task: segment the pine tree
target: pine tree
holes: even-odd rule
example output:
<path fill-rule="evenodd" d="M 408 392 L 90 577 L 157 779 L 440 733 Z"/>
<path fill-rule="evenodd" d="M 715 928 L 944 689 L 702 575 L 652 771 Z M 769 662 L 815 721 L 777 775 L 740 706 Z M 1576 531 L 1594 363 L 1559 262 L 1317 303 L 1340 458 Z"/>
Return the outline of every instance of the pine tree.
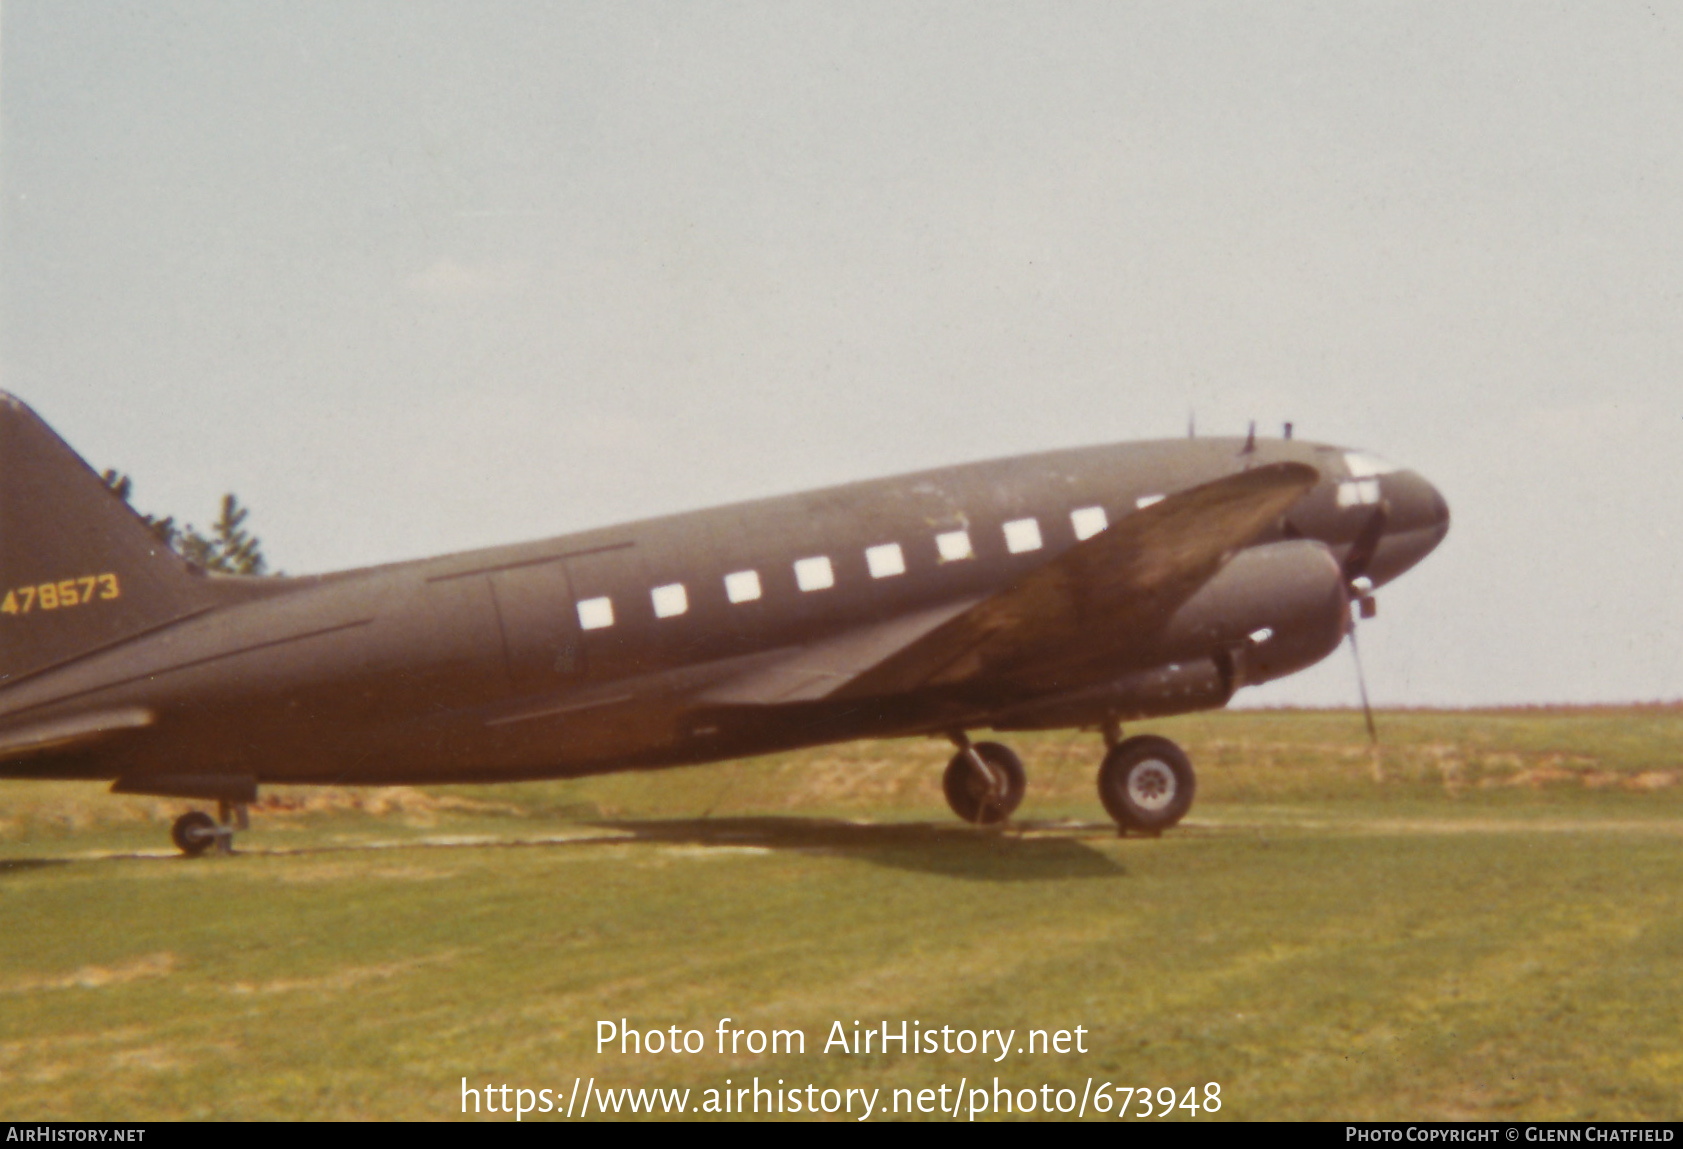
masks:
<path fill-rule="evenodd" d="M 180 552 L 181 529 L 176 526 L 173 516 L 161 518 L 148 514 L 141 513 L 136 510 L 153 534 L 172 549 Z M 133 483 L 130 477 L 113 469 L 107 469 L 102 477 L 108 488 L 126 503 L 131 503 Z"/>
<path fill-rule="evenodd" d="M 249 509 L 239 505 L 235 494 L 229 493 L 223 496 L 220 515 L 213 525 L 208 538 L 200 534 L 190 524 L 185 530 L 180 551 L 188 560 L 208 570 L 243 575 L 260 575 L 265 573 L 266 561 L 261 552 L 261 541 L 242 526 L 249 515 Z"/>
<path fill-rule="evenodd" d="M 199 532 L 191 523 L 179 527 L 172 516 L 160 518 L 149 514 L 140 515 L 153 534 L 188 561 L 207 571 L 244 575 L 261 575 L 267 572 L 267 561 L 262 553 L 260 540 L 244 527 L 250 509 L 240 505 L 235 494 L 229 493 L 222 498 L 221 511 L 208 536 Z M 104 481 L 114 494 L 126 503 L 131 501 L 133 485 L 130 477 L 110 468 L 103 475 Z"/>

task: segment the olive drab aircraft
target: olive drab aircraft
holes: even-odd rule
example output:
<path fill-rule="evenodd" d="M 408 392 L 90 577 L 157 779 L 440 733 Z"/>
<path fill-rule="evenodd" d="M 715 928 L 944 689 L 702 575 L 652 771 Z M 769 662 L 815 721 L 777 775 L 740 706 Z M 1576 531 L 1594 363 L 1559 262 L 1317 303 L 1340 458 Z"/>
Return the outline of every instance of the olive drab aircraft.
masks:
<path fill-rule="evenodd" d="M 0 392 L 0 777 L 111 780 L 113 791 L 216 803 L 219 816 L 195 808 L 177 820 L 171 836 L 188 855 L 228 846 L 263 784 L 444 784 L 566 777 L 702 763 L 859 738 L 939 736 L 955 745 L 943 789 L 956 815 L 972 823 L 1003 823 L 1024 798 L 1025 769 L 1010 748 L 971 733 L 1081 727 L 1099 731 L 1098 795 L 1122 831 L 1154 835 L 1179 822 L 1193 802 L 1196 777 L 1185 753 L 1164 737 L 1122 737 L 1123 722 L 1225 706 L 1237 690 L 1307 668 L 1337 649 L 1378 588 L 1419 562 L 1448 532 L 1448 506 L 1426 479 L 1365 453 L 1291 438 L 1189 438 L 1069 449 L 932 470 L 442 557 L 301 578 L 207 574 L 172 551 L 24 402 Z"/>

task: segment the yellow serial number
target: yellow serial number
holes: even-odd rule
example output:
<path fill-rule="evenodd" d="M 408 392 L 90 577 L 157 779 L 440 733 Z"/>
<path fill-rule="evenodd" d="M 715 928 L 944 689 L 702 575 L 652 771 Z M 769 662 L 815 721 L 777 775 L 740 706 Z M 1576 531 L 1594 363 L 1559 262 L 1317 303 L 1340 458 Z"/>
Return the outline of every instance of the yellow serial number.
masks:
<path fill-rule="evenodd" d="M 27 614 L 36 609 L 47 611 L 70 608 L 88 604 L 98 600 L 110 600 L 120 598 L 121 592 L 118 577 L 113 573 L 103 573 L 8 589 L 0 605 L 0 614 L 13 615 Z"/>

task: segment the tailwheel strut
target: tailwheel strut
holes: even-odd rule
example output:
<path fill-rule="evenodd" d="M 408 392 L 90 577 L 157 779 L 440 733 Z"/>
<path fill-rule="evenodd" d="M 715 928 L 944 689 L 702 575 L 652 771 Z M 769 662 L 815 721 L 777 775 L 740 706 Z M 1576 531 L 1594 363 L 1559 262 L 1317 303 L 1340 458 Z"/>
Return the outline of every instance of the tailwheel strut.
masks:
<path fill-rule="evenodd" d="M 220 800 L 218 804 L 218 818 L 214 819 L 205 811 L 194 810 L 180 816 L 174 823 L 171 830 L 172 841 L 187 857 L 198 857 L 214 847 L 219 854 L 233 853 L 233 837 L 236 830 L 249 830 L 250 824 L 247 803 Z"/>

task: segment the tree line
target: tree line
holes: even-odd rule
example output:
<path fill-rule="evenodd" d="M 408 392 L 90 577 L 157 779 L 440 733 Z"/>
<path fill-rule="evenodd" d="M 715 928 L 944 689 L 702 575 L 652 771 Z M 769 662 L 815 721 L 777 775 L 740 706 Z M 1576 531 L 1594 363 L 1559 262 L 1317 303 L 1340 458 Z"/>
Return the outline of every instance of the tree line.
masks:
<path fill-rule="evenodd" d="M 261 575 L 269 573 L 259 538 L 245 527 L 250 509 L 241 505 L 233 492 L 223 495 L 219 516 L 204 533 L 190 523 L 178 524 L 174 516 L 160 517 L 135 510 L 156 537 L 189 562 L 207 571 L 243 575 Z M 103 474 L 104 483 L 114 494 L 132 507 L 133 482 L 130 476 L 109 468 Z"/>

